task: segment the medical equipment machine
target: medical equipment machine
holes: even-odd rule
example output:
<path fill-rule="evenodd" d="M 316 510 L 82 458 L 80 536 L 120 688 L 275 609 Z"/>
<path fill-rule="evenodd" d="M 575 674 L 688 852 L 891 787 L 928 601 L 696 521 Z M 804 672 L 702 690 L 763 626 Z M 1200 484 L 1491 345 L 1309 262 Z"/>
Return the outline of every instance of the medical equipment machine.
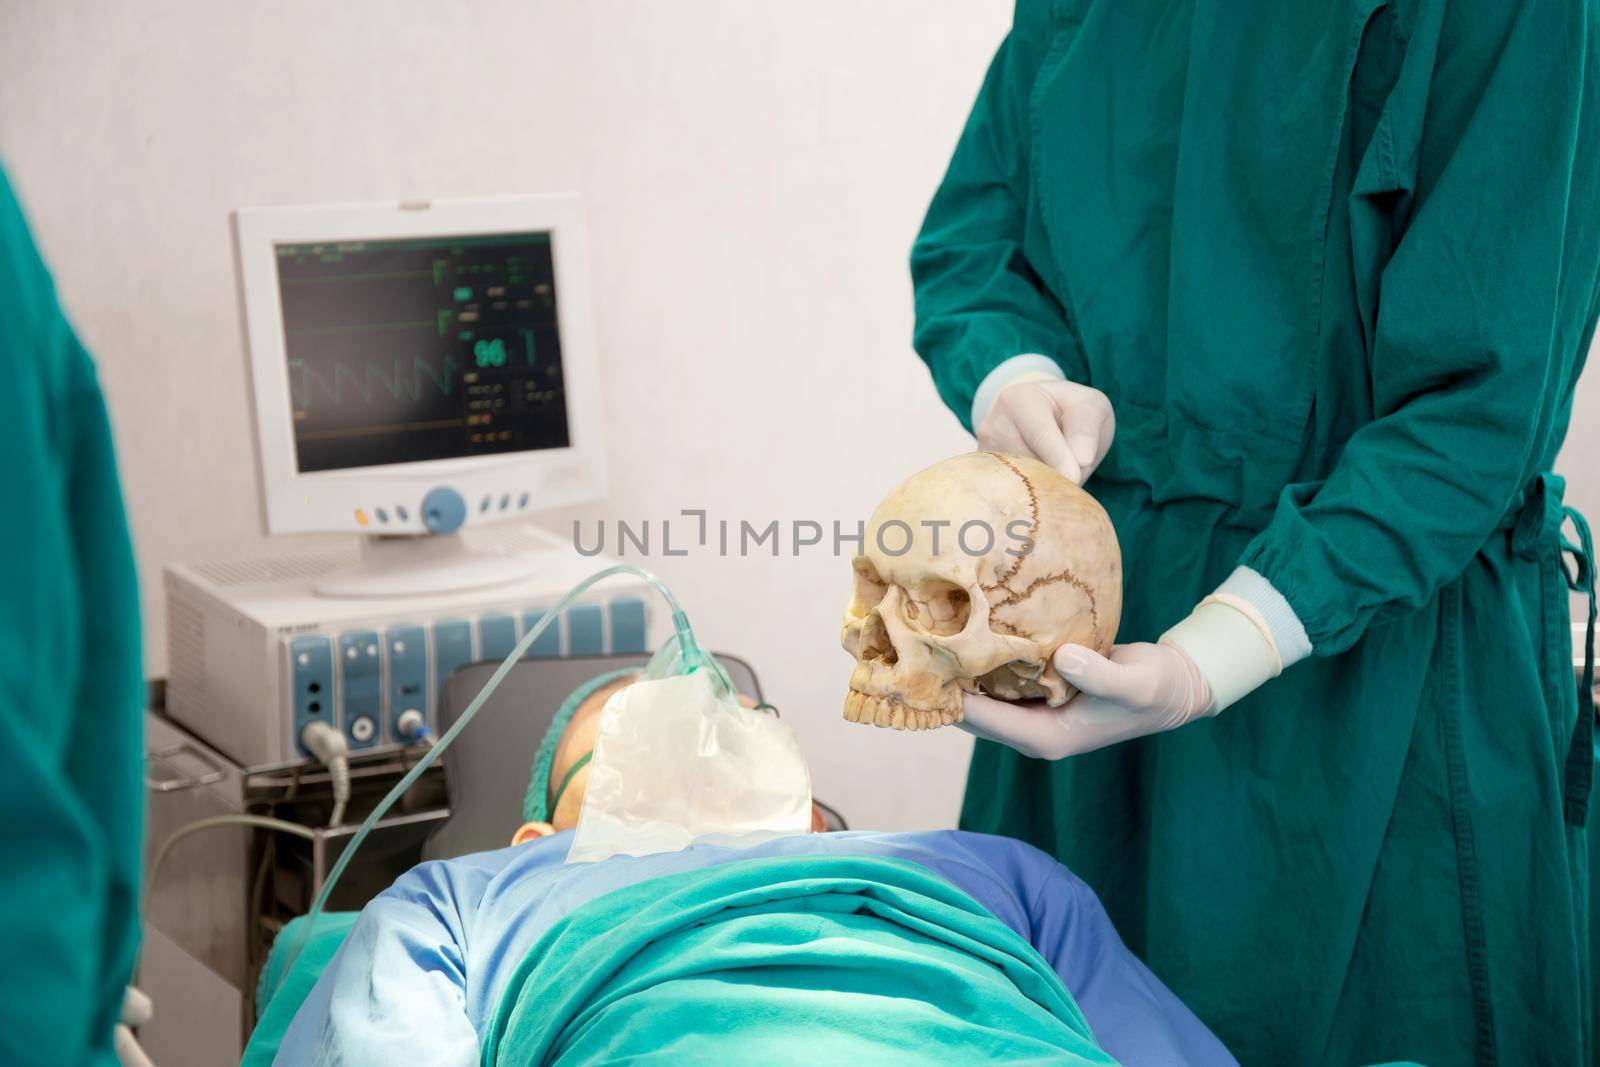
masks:
<path fill-rule="evenodd" d="M 570 543 L 514 520 L 534 511 L 597 499 L 605 492 L 604 452 L 581 207 L 576 197 L 544 196 L 241 210 L 234 217 L 242 302 L 250 356 L 258 462 L 268 533 L 347 532 L 363 534 L 357 547 L 167 568 L 169 647 L 168 714 L 246 768 L 335 759 L 420 742 L 432 731 L 439 688 L 452 670 L 478 659 L 501 659 L 560 593 L 606 560 L 583 559 Z M 540 657 L 641 651 L 648 647 L 645 601 L 622 590 L 575 605 L 529 652 Z"/>
<path fill-rule="evenodd" d="M 455 669 L 478 660 L 501 660 L 539 620 L 560 594 L 607 560 L 585 559 L 554 535 L 519 523 L 473 533 L 473 550 L 481 559 L 506 559 L 509 568 L 532 565 L 533 574 L 495 588 L 392 599 L 325 597 L 314 593 L 318 580 L 358 564 L 356 550 L 303 552 L 212 564 L 172 564 L 165 571 L 169 664 L 166 698 L 168 715 L 240 765 L 253 768 L 308 761 L 307 727 L 320 721 L 342 732 L 352 755 L 380 753 L 436 732 L 439 688 Z M 527 649 L 529 656 L 549 657 L 641 652 L 650 646 L 650 612 L 640 583 L 623 581 L 573 605 Z"/>
<path fill-rule="evenodd" d="M 462 529 L 603 497 L 606 488 L 598 369 L 590 311 L 581 202 L 566 195 L 239 210 L 235 215 L 239 276 L 250 358 L 259 464 L 268 533 L 347 532 L 367 534 L 364 566 L 321 575 L 315 589 L 331 596 L 392 596 L 500 584 L 516 562 L 482 555 L 457 535 Z"/>

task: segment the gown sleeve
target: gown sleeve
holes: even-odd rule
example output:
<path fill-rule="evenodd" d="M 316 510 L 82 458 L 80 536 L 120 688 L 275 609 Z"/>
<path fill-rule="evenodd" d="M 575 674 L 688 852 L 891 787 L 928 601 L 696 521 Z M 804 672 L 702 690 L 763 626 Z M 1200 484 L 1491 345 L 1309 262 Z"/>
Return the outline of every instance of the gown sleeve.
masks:
<path fill-rule="evenodd" d="M 942 182 L 934 196 L 911 254 L 916 320 L 913 345 L 930 370 L 941 397 L 969 430 L 974 393 L 989 371 L 1010 358 L 1024 354 L 1045 355 L 1070 372 L 1077 349 L 1062 309 L 1023 253 L 1032 191 L 1028 110 L 1032 87 L 1050 40 L 1054 6 L 1044 0 L 1018 0 L 1012 29 L 994 58 Z"/>
<path fill-rule="evenodd" d="M 1593 194 L 1597 108 L 1592 5 L 1554 0 L 1446 6 L 1442 0 L 1422 5 L 1398 84 L 1379 130 L 1388 186 L 1367 191 L 1393 198 L 1398 240 L 1380 279 L 1369 360 L 1374 420 L 1355 432 L 1324 482 L 1288 485 L 1267 528 L 1248 547 L 1240 563 L 1264 575 L 1293 607 L 1318 654 L 1348 649 L 1378 613 L 1416 610 L 1463 571 L 1553 451 L 1595 318 L 1598 202 Z M 1404 114 L 1408 98 L 1418 102 L 1414 118 Z"/>

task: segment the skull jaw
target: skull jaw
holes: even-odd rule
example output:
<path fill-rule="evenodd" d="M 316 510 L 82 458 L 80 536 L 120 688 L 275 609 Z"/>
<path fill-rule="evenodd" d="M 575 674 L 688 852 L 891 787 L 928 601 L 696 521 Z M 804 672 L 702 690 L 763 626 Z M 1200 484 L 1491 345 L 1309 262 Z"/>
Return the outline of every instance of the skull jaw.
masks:
<path fill-rule="evenodd" d="M 1013 661 L 972 680 L 955 679 L 942 684 L 929 699 L 914 699 L 886 690 L 871 672 L 860 672 L 854 677 L 844 705 L 844 717 L 848 721 L 905 731 L 929 730 L 963 721 L 962 690 L 986 694 L 1001 700 L 1042 700 L 1050 707 L 1061 706 L 1076 693 L 1047 660 L 1037 674 L 1016 671 Z"/>
<path fill-rule="evenodd" d="M 931 707 L 917 707 L 894 695 L 875 695 L 853 688 L 847 693 L 844 705 L 844 717 L 848 721 L 905 731 L 929 730 L 962 721 L 961 689 L 953 682 L 941 689 L 939 702 Z"/>

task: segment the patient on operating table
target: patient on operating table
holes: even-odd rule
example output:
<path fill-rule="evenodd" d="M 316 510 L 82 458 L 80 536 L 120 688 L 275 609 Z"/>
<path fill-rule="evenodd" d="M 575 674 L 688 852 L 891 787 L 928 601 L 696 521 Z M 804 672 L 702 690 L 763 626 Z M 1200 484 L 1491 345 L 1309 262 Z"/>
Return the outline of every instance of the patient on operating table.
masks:
<path fill-rule="evenodd" d="M 794 834 L 742 848 L 701 844 L 654 855 L 565 864 L 587 782 L 597 714 L 632 676 L 602 676 L 569 697 L 538 752 L 524 816 L 534 815 L 511 848 L 416 866 L 367 906 L 293 1018 L 274 1062 L 281 1064 L 511 1064 L 620 1062 L 806 1064 L 919 1062 L 1232 1063 L 1217 1040 L 1122 944 L 1098 901 L 1084 884 L 1042 852 L 1008 839 L 959 832 Z"/>

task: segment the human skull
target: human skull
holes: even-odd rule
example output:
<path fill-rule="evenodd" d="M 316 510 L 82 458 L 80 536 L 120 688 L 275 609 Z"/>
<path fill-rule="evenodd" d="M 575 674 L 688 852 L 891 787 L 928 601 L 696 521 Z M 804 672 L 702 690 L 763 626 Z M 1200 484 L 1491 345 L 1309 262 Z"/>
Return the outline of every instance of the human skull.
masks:
<path fill-rule="evenodd" d="M 1051 656 L 1062 644 L 1079 644 L 1107 653 L 1117 631 L 1121 608 L 1121 558 L 1110 518 L 1092 497 L 1056 470 L 1031 459 L 994 453 L 966 453 L 941 462 L 909 478 L 882 500 L 866 526 L 862 553 L 853 559 L 854 584 L 841 635 L 842 645 L 857 659 L 845 705 L 845 719 L 898 729 L 926 730 L 962 720 L 962 691 L 986 693 L 1002 699 L 1042 698 L 1053 707 L 1063 704 L 1074 691 L 1053 667 Z"/>

